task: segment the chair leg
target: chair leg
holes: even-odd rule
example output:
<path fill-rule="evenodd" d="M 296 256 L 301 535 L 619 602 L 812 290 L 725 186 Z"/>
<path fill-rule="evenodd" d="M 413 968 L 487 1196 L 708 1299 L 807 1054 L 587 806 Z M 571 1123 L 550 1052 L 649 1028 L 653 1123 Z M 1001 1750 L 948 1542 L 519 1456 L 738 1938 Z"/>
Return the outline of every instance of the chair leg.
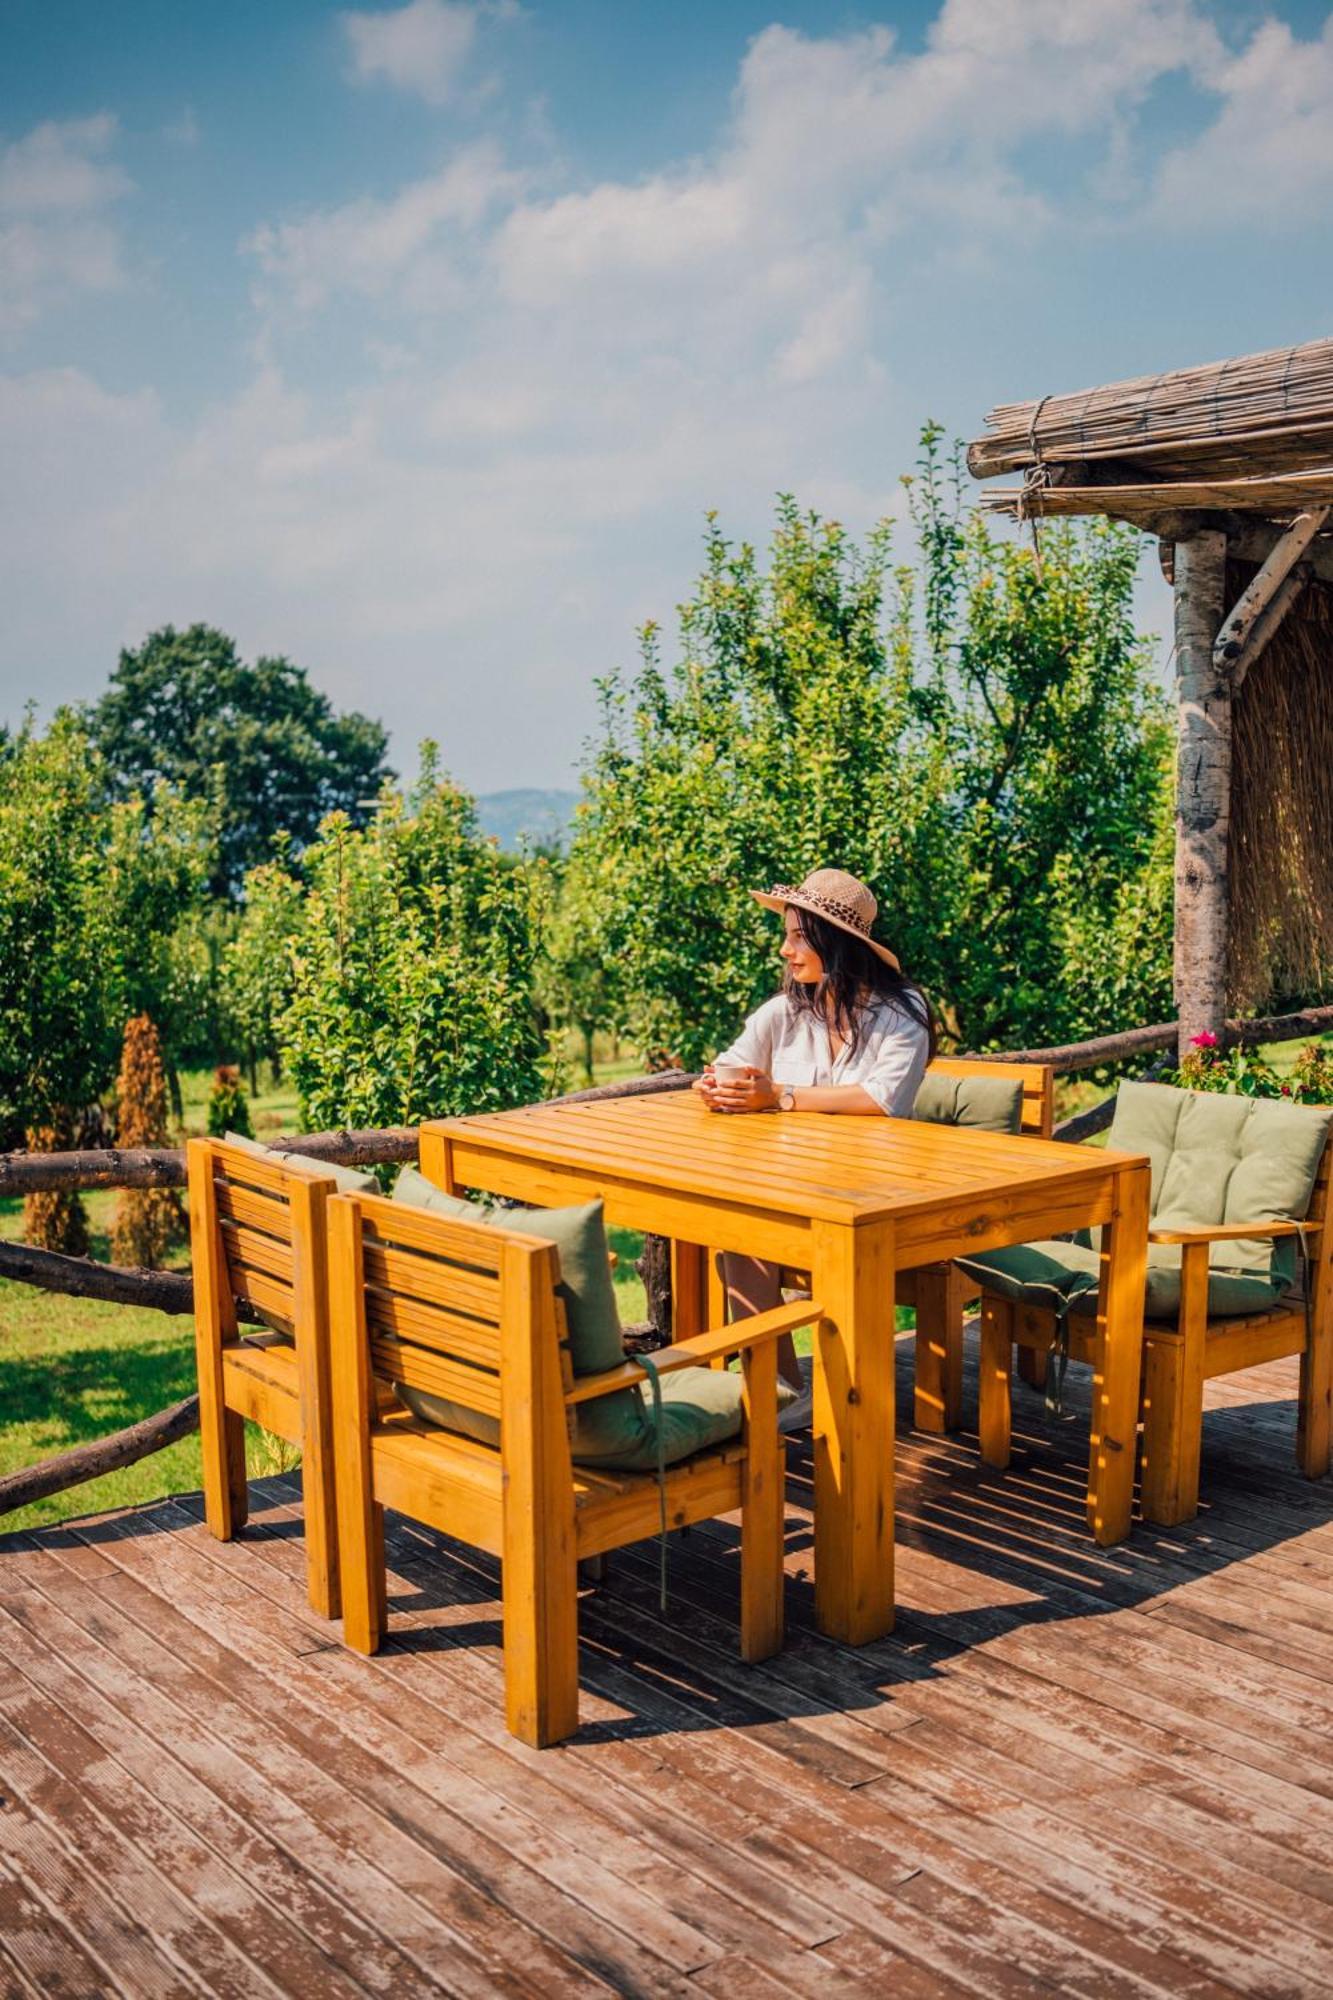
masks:
<path fill-rule="evenodd" d="M 962 1416 L 963 1340 L 962 1323 L 966 1282 L 953 1266 L 931 1266 L 916 1272 L 916 1309 L 914 1422 L 917 1428 L 929 1434 L 942 1434 L 958 1429 Z"/>
<path fill-rule="evenodd" d="M 746 1455 L 743 1477 L 741 1544 L 741 1653 L 747 1663 L 766 1659 L 781 1649 L 783 1637 L 785 1451 L 777 1426 L 776 1379 L 776 1342 L 767 1341 L 743 1353 L 744 1390 L 746 1414 Z"/>
<path fill-rule="evenodd" d="M 1007 1468 L 1010 1462 L 1011 1424 L 1012 1305 L 1008 1300 L 983 1293 L 980 1332 L 979 1413 L 980 1454 L 984 1462 L 1000 1469 Z"/>
<path fill-rule="evenodd" d="M 1143 1386 L 1143 1429 L 1141 1483 L 1141 1509 L 1144 1519 L 1160 1526 L 1176 1526 L 1193 1518 L 1197 1514 L 1202 1422 L 1202 1388 L 1195 1402 L 1187 1391 L 1184 1343 L 1176 1340 L 1155 1340 L 1150 1336 L 1145 1343 Z"/>
<path fill-rule="evenodd" d="M 1333 1325 L 1325 1311 L 1322 1327 L 1317 1314 L 1312 1339 L 1301 1355 L 1298 1413 L 1297 1454 L 1299 1470 L 1308 1478 L 1321 1478 L 1330 1470 L 1331 1436 L 1333 1429 Z"/>
<path fill-rule="evenodd" d="M 325 1618 L 336 1619 L 341 1611 L 338 1553 L 336 1497 L 334 1485 L 331 1441 L 326 1438 L 323 1451 L 312 1456 L 307 1435 L 301 1469 L 307 1564 L 308 1599 L 312 1609 Z"/>
<path fill-rule="evenodd" d="M 237 1413 L 215 1403 L 204 1420 L 204 1397 L 201 1391 L 201 1445 L 206 1525 L 217 1540 L 229 1541 L 247 1524 L 249 1499 L 245 1449 L 244 1419 Z"/>
<path fill-rule="evenodd" d="M 504 1675 L 507 1725 L 511 1733 L 534 1748 L 549 1747 L 576 1733 L 578 1721 L 577 1562 L 560 1560 L 550 1551 L 530 1564 L 523 1562 L 513 1540 L 507 1538 L 505 1559 L 502 1564 Z"/>
<path fill-rule="evenodd" d="M 387 1585 L 383 1508 L 364 1495 L 364 1504 L 358 1504 L 351 1495 L 344 1495 L 340 1521 L 341 1546 L 340 1551 L 341 1598 L 344 1641 L 348 1647 L 370 1656 L 380 1649 L 386 1626 L 386 1599 Z"/>

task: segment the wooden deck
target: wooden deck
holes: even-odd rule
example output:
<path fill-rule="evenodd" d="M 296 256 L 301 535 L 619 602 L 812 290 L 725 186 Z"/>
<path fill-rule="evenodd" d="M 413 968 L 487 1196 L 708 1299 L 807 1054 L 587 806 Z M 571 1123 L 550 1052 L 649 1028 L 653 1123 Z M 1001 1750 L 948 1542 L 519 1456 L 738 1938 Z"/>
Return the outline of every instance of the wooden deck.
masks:
<path fill-rule="evenodd" d="M 791 1452 L 788 1651 L 759 1670 L 735 1654 L 736 1545 L 725 1522 L 672 1545 L 670 1616 L 658 1615 L 654 1547 L 611 1558 L 607 1588 L 582 1600 L 584 1732 L 563 1749 L 533 1754 L 502 1732 L 495 1566 L 400 1522 L 390 1532 L 392 1642 L 375 1661 L 349 1655 L 308 1611 L 293 1486 L 269 1481 L 244 1542 L 224 1548 L 203 1533 L 197 1496 L 0 1543 L 0 1990 L 6 1994 L 471 1994 L 786 1995 L 1333 1995 L 1333 1485 L 1308 1486 L 1293 1473 L 1294 1363 L 1210 1386 L 1202 1516 L 1191 1526 L 1100 1552 L 1081 1525 L 1086 1429 L 1050 1420 L 1032 1391 L 1017 1385 L 1015 1469 L 1003 1478 L 979 1470 L 972 1444 L 901 1435 L 900 1618 L 893 1638 L 853 1653 L 817 1636 L 811 1618 L 808 1439 Z M 912 1401 L 903 1342 L 899 1408 Z"/>

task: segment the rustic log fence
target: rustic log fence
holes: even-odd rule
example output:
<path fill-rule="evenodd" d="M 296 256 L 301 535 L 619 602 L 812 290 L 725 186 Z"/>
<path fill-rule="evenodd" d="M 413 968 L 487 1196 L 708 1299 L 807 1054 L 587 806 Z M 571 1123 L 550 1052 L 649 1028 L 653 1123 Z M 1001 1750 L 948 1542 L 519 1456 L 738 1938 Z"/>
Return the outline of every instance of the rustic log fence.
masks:
<path fill-rule="evenodd" d="M 71 1297 L 137 1306 L 179 1316 L 193 1311 L 193 1289 L 190 1274 L 129 1269 L 0 1241 L 0 1276 Z M 184 1148 L 112 1149 L 0 1155 L 0 1197 L 111 1188 L 181 1187 L 186 1181 Z M 0 1478 L 0 1516 L 153 1454 L 198 1428 L 197 1398 L 191 1397 L 120 1432 Z M 1177 1039 L 1178 1023 L 1170 1021 L 1064 1046 L 982 1054 L 978 1060 L 1046 1064 L 1063 1076 L 1116 1066 L 1156 1053 L 1161 1059 L 1146 1072 L 1151 1075 L 1166 1066 Z M 417 1126 L 279 1136 L 269 1143 L 275 1153 L 294 1151 L 341 1165 L 370 1166 L 401 1163 L 417 1157 Z M 1222 1039 L 1226 1046 L 1247 1046 L 1333 1031 L 1333 1005 L 1248 1021 L 1227 1021 Z M 665 1240 L 648 1236 L 638 1267 L 648 1295 L 651 1328 L 669 1334 L 671 1315 L 669 1260 Z M 552 1102 L 575 1103 L 687 1090 L 697 1080 L 695 1072 L 664 1071 L 567 1094 Z M 1077 1144 L 1110 1126 L 1115 1100 L 1112 1095 L 1055 1127 L 1055 1138 Z"/>

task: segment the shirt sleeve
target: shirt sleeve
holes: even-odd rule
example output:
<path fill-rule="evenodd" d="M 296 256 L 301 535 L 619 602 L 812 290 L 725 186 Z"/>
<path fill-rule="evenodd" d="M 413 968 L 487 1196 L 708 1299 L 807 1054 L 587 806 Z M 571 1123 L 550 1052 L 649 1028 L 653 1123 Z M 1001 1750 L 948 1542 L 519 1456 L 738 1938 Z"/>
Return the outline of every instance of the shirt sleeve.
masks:
<path fill-rule="evenodd" d="M 771 999 L 749 1016 L 736 1039 L 730 1047 L 718 1053 L 714 1060 L 744 1063 L 771 1073 L 775 1039 L 775 1004 Z"/>
<path fill-rule="evenodd" d="M 929 1037 L 924 1027 L 906 1017 L 900 1017 L 900 1024 L 889 1029 L 882 1038 L 873 1063 L 857 1080 L 887 1116 L 910 1117 L 925 1074 L 929 1056 Z"/>

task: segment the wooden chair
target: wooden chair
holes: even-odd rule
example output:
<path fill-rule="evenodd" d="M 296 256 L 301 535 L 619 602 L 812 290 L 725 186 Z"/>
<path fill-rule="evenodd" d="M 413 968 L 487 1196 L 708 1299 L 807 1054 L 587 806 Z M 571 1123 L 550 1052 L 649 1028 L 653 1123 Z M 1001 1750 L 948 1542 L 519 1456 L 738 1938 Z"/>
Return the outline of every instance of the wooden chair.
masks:
<path fill-rule="evenodd" d="M 916 1428 L 936 1435 L 958 1429 L 962 1422 L 963 1324 L 968 1305 L 978 1297 L 978 1287 L 954 1263 L 942 1263 L 899 1274 L 895 1303 L 916 1308 L 914 1418 Z M 1047 1065 L 994 1063 L 960 1058 L 937 1058 L 929 1067 L 931 1073 L 956 1078 L 979 1078 L 1021 1084 L 1020 1134 L 1049 1139 L 1053 1128 L 1053 1069 Z M 1025 1349 L 1020 1352 L 1020 1368 L 1025 1378 L 1038 1387 L 1045 1381 L 1046 1350 Z"/>
<path fill-rule="evenodd" d="M 1181 1246 L 1181 1303 L 1176 1323 L 1146 1319 L 1141 1398 L 1141 1506 L 1144 1519 L 1169 1527 L 1192 1519 L 1198 1510 L 1204 1382 L 1293 1355 L 1300 1355 L 1297 1461 L 1305 1477 L 1318 1478 L 1329 1472 L 1333 1373 L 1333 1231 L 1327 1226 L 1333 1137 L 1324 1150 L 1305 1221 L 1258 1221 L 1183 1229 L 1149 1228 L 1148 1244 Z M 1013 1350 L 1048 1352 L 1057 1329 L 1056 1313 L 982 1292 L 980 1431 L 981 1456 L 991 1465 L 1006 1467 L 1010 1456 L 1011 1408 L 1010 1366 Z M 1209 1246 L 1215 1242 L 1298 1238 L 1304 1246 L 1297 1285 L 1269 1309 L 1242 1316 L 1214 1317 L 1209 1314 Z M 1095 1320 L 1076 1311 L 1067 1316 L 1069 1358 L 1097 1365 Z"/>
<path fill-rule="evenodd" d="M 578 1728 L 577 1562 L 657 1534 L 664 1517 L 656 1475 L 591 1469 L 571 1459 L 570 1426 L 575 1405 L 648 1380 L 635 1362 L 575 1381 L 569 1359 L 555 1246 L 536 1237 L 457 1221 L 408 1205 L 365 1196 L 337 1196 L 329 1205 L 334 1413 L 345 1640 L 359 1652 L 376 1652 L 386 1629 L 386 1587 L 383 1516 L 386 1505 L 502 1559 L 503 1633 L 507 1725 L 513 1734 L 537 1748 L 563 1740 Z M 743 1350 L 745 1421 L 742 1437 L 667 1468 L 664 1519 L 671 1528 L 741 1509 L 741 1651 L 752 1662 L 776 1652 L 782 1640 L 784 1462 L 777 1425 L 775 1339 L 818 1313 L 805 1302 L 675 1344 L 651 1357 L 658 1373 L 709 1362 L 717 1351 Z M 439 1396 L 499 1425 L 500 1446 L 420 1423 L 396 1401 L 394 1382 Z"/>
<path fill-rule="evenodd" d="M 249 1509 L 243 1421 L 248 1418 L 301 1449 L 309 1602 L 324 1617 L 338 1617 L 340 1605 L 328 1358 L 326 1203 L 336 1188 L 332 1178 L 215 1139 L 191 1139 L 187 1159 L 205 1512 L 208 1528 L 220 1540 L 230 1540 L 245 1523 Z M 239 1331 L 238 1301 L 270 1330 Z"/>

